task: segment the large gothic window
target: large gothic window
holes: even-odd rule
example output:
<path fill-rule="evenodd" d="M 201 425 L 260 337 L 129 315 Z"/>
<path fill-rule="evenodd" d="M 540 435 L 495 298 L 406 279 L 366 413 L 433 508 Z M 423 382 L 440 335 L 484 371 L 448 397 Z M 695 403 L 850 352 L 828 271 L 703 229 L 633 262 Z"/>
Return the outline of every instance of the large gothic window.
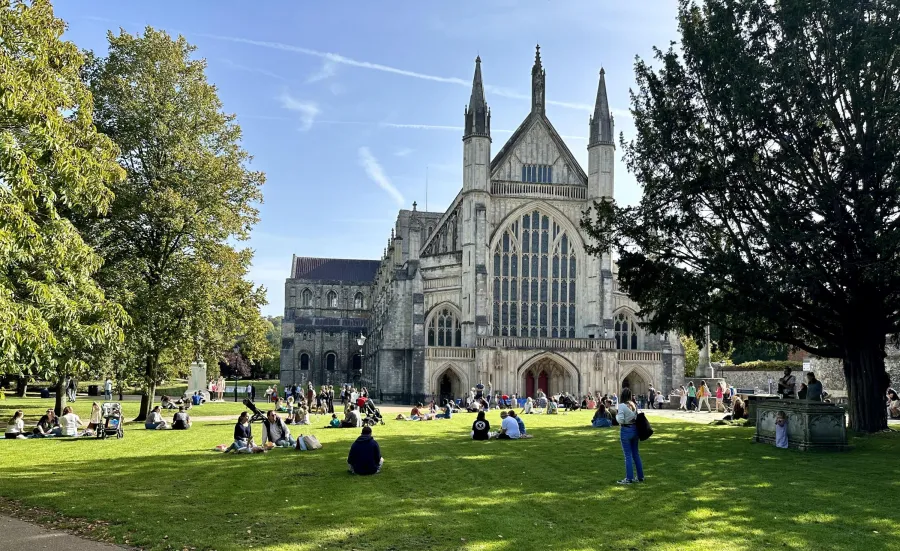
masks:
<path fill-rule="evenodd" d="M 362 293 L 357 293 L 354 298 L 354 308 L 357 309 L 363 309 L 364 307 L 364 298 Z"/>
<path fill-rule="evenodd" d="M 326 370 L 331 371 L 335 371 L 336 367 L 336 354 L 332 352 L 326 353 L 325 360 Z"/>
<path fill-rule="evenodd" d="M 327 307 L 332 308 L 337 308 L 337 294 L 333 291 L 329 291 L 326 297 L 326 301 Z"/>
<path fill-rule="evenodd" d="M 300 369 L 303 370 L 309 370 L 310 368 L 310 358 L 309 354 L 305 353 L 302 353 L 300 357 Z"/>
<path fill-rule="evenodd" d="M 440 346 L 457 347 L 461 346 L 461 332 L 459 320 L 452 310 L 448 308 L 443 308 L 432 316 L 428 328 L 428 346 Z"/>
<path fill-rule="evenodd" d="M 639 329 L 633 317 L 625 312 L 621 312 L 614 318 L 614 327 L 616 344 L 618 349 L 638 350 L 638 335 Z"/>
<path fill-rule="evenodd" d="M 312 304 L 312 292 L 308 289 L 303 289 L 301 296 L 301 303 L 303 307 L 310 307 Z"/>
<path fill-rule="evenodd" d="M 550 216 L 537 210 L 525 214 L 506 229 L 493 252 L 493 335 L 500 336 L 575 338 L 577 254 L 574 245 L 560 225 Z"/>

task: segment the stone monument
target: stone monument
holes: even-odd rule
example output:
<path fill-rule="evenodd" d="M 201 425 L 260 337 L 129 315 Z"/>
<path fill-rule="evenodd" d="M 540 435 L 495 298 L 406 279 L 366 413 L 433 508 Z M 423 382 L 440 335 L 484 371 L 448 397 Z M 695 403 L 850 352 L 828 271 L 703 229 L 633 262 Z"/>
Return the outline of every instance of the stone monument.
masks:
<path fill-rule="evenodd" d="M 755 408 L 756 426 L 754 441 L 761 443 L 775 444 L 775 419 L 779 410 L 786 414 L 789 447 L 801 450 L 823 450 L 840 451 L 848 449 L 845 418 L 846 413 L 843 407 L 826 403 L 792 399 L 773 399 L 759 402 Z"/>
<path fill-rule="evenodd" d="M 208 382 L 207 375 L 207 366 L 205 362 L 198 359 L 190 364 L 190 375 L 188 379 L 187 394 L 191 395 L 198 390 L 205 394 L 208 393 L 207 386 Z"/>

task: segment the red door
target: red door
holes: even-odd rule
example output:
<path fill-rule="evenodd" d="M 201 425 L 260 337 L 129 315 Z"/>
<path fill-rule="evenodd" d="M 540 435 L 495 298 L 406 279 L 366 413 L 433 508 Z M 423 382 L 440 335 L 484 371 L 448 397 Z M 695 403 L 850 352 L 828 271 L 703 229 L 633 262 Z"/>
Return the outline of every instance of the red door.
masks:
<path fill-rule="evenodd" d="M 529 372 L 526 377 L 526 397 L 534 395 L 535 390 L 534 386 L 535 384 L 535 380 L 533 374 Z"/>
<path fill-rule="evenodd" d="M 544 391 L 545 394 L 550 395 L 550 390 L 548 387 L 548 376 L 546 372 L 542 371 L 539 376 L 538 381 L 538 388 Z"/>

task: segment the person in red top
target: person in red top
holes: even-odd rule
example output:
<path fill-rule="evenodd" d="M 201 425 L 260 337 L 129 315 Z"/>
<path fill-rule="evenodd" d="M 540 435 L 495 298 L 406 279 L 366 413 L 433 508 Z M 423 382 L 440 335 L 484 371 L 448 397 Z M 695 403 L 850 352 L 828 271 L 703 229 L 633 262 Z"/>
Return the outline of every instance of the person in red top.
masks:
<path fill-rule="evenodd" d="M 506 394 L 502 394 L 501 397 L 503 403 L 501 404 L 504 406 L 508 406 L 509 404 L 509 396 Z"/>
<path fill-rule="evenodd" d="M 365 405 L 368 399 L 368 398 L 362 395 L 361 395 L 356 399 L 356 404 L 360 409 L 364 408 Z"/>

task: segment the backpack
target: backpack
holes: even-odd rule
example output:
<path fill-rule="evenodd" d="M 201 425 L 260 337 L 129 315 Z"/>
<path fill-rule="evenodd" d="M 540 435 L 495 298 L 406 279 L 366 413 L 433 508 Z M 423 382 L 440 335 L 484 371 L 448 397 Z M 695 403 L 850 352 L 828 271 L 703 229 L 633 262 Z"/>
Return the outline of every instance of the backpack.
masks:
<path fill-rule="evenodd" d="M 654 432 L 648 420 L 643 412 L 639 412 L 636 417 L 635 424 L 640 442 L 650 438 Z"/>
<path fill-rule="evenodd" d="M 316 437 L 312 435 L 306 435 L 302 437 L 308 450 L 312 450 L 321 449 L 322 446 Z"/>

